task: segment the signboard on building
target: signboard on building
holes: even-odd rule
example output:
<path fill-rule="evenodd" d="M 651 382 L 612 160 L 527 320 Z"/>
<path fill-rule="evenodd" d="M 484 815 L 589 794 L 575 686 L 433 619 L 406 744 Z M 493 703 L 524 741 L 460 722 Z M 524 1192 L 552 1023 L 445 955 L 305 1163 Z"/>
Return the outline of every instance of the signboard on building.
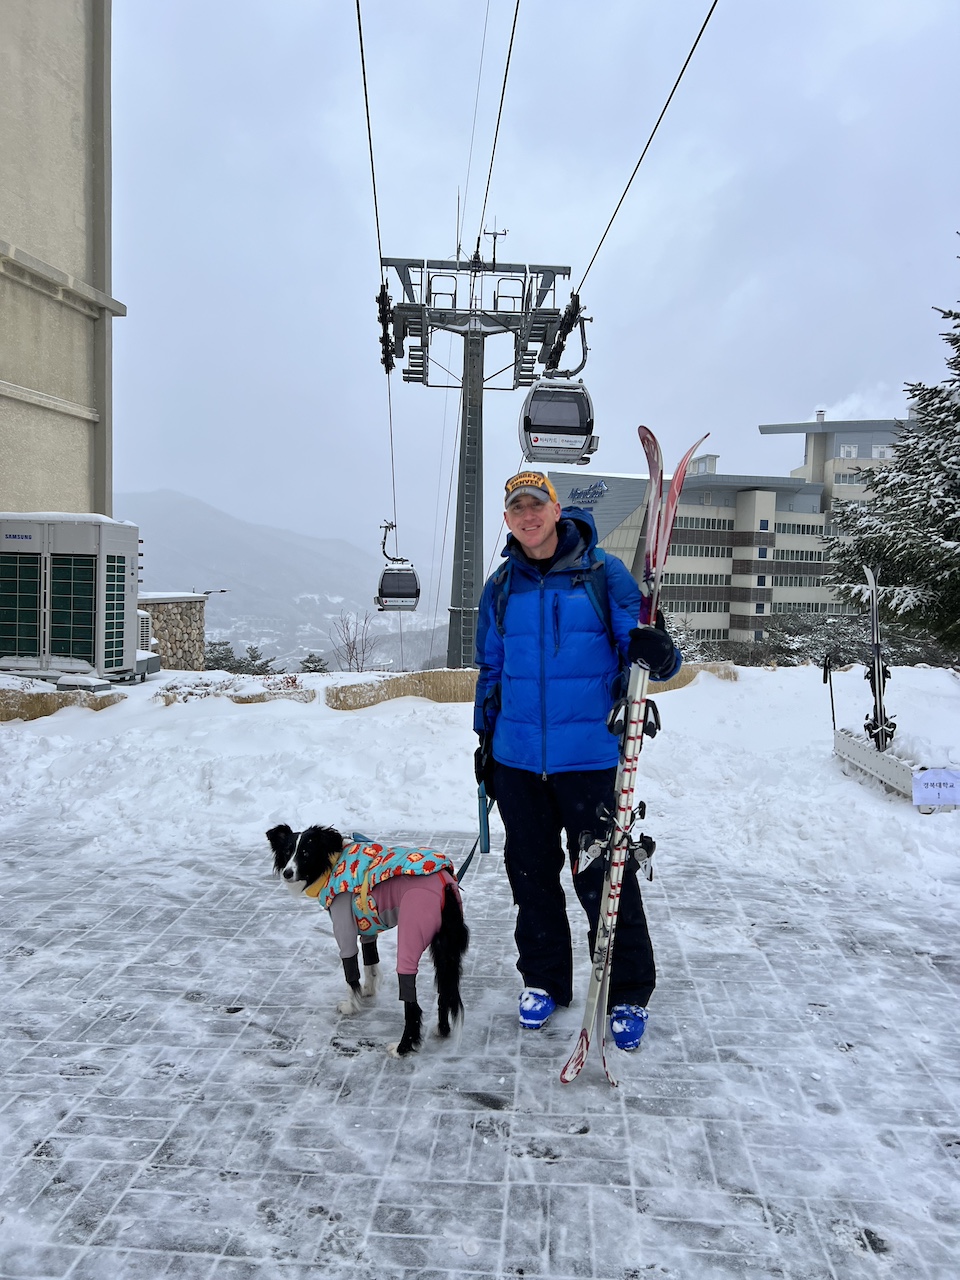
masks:
<path fill-rule="evenodd" d="M 550 470 L 548 475 L 556 490 L 561 506 L 576 506 L 590 511 L 597 527 L 598 540 L 601 541 L 620 525 L 644 503 L 648 481 L 645 477 L 639 477 L 587 474 L 582 471 L 573 472 Z"/>

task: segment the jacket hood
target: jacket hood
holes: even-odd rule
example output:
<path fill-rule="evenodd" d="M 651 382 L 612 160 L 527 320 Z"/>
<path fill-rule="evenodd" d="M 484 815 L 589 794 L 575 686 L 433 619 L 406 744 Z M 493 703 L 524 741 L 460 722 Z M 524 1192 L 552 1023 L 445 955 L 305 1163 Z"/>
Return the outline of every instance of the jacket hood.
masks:
<path fill-rule="evenodd" d="M 558 528 L 558 550 L 553 567 L 567 567 L 581 556 L 591 551 L 596 547 L 598 540 L 597 532 L 593 517 L 590 512 L 575 506 L 562 507 Z M 524 559 L 521 546 L 512 534 L 508 533 L 506 543 L 502 553 L 503 557 L 515 556 Z"/>

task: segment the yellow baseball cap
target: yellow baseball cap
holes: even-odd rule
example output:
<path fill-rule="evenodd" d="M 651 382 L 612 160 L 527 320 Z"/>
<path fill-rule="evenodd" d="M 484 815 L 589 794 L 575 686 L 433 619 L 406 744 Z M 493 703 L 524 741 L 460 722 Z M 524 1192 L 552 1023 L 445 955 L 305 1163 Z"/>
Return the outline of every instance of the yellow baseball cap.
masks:
<path fill-rule="evenodd" d="M 527 495 L 533 496 L 542 502 L 558 502 L 557 494 L 554 487 L 548 478 L 541 473 L 533 471 L 522 471 L 508 480 L 505 486 L 505 509 L 509 508 L 513 501 L 522 496 Z"/>

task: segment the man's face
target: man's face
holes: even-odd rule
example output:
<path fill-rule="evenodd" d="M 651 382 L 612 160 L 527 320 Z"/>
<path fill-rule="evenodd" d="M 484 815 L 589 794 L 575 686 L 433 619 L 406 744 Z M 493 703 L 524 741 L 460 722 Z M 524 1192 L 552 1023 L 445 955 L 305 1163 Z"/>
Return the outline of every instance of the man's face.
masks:
<path fill-rule="evenodd" d="M 557 524 L 561 513 L 560 503 L 544 502 L 526 493 L 514 501 L 505 511 L 505 521 L 510 531 L 520 544 L 526 554 L 532 559 L 548 559 L 555 551 L 558 544 Z"/>

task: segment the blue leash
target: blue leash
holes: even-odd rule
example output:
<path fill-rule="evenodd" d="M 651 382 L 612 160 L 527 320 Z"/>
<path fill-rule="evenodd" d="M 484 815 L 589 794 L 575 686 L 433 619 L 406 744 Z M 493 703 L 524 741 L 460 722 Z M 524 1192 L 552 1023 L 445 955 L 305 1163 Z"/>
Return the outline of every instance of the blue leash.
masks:
<path fill-rule="evenodd" d="M 482 782 L 478 788 L 479 834 L 470 852 L 456 875 L 457 883 L 461 882 L 466 871 L 479 847 L 481 855 L 488 853 L 490 847 L 489 824 L 489 815 L 495 801 L 487 798 L 485 786 Z"/>

